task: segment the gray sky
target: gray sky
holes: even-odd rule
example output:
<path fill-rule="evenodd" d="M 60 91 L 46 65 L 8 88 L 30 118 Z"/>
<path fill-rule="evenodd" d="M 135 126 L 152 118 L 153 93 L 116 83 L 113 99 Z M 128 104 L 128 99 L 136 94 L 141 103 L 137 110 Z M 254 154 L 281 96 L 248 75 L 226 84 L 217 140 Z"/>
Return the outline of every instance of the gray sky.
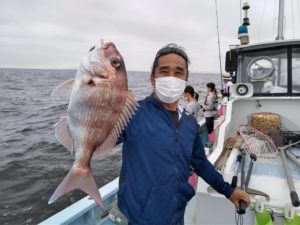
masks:
<path fill-rule="evenodd" d="M 219 66 L 215 6 L 215 0 L 0 0 L 0 68 L 6 67 L 19 68 L 58 68 L 77 69 L 83 56 L 91 46 L 101 39 L 114 42 L 124 58 L 128 70 L 136 70 L 149 71 L 155 54 L 159 48 L 168 43 L 172 42 L 182 45 L 186 50 L 191 60 L 191 72 L 219 72 Z M 251 25 L 248 29 L 251 43 L 274 40 L 276 36 L 277 24 L 278 0 L 250 0 L 249 16 Z M 237 36 L 237 31 L 240 24 L 240 0 L 217 0 L 219 15 L 219 27 L 222 57 L 222 69 L 224 69 L 224 55 L 229 45 L 239 43 Z M 285 39 L 300 38 L 300 0 L 286 0 Z"/>

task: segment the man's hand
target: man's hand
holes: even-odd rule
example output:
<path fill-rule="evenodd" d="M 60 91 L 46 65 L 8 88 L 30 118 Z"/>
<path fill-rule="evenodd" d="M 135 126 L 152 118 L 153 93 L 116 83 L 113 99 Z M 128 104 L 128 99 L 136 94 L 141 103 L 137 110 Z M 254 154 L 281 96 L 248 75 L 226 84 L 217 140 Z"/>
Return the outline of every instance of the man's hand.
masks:
<path fill-rule="evenodd" d="M 247 207 L 249 206 L 250 202 L 250 198 L 248 194 L 244 191 L 240 189 L 237 189 L 237 187 L 230 197 L 230 201 L 235 205 L 236 209 L 239 209 L 239 201 L 242 200 L 244 201 Z"/>

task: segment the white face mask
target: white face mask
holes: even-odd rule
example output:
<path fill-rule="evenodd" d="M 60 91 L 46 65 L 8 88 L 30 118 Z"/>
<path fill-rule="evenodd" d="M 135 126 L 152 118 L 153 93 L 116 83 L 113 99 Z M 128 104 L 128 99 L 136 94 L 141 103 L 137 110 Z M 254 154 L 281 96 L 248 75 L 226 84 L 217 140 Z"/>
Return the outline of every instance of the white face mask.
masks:
<path fill-rule="evenodd" d="M 160 100 L 165 103 L 172 103 L 178 100 L 182 95 L 186 86 L 186 81 L 172 76 L 169 76 L 165 77 L 160 77 L 155 79 L 155 93 Z"/>

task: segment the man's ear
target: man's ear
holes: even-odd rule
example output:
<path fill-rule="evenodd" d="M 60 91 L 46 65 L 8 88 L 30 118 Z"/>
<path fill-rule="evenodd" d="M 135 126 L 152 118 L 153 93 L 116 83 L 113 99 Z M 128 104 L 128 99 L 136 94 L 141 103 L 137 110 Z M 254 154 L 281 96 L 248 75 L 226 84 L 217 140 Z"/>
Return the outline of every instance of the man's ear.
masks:
<path fill-rule="evenodd" d="M 150 77 L 150 81 L 153 87 L 155 84 L 155 79 L 153 75 L 151 73 Z"/>

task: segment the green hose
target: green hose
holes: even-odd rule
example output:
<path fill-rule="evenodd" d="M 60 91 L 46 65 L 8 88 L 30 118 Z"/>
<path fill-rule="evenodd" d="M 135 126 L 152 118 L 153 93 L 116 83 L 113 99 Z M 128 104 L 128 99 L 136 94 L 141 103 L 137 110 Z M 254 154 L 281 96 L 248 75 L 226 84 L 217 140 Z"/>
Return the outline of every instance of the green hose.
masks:
<path fill-rule="evenodd" d="M 297 215 L 297 213 L 295 213 L 294 216 L 295 217 L 291 220 L 289 220 L 285 219 L 284 224 L 285 225 L 300 225 L 300 219 Z"/>
<path fill-rule="evenodd" d="M 256 221 L 255 225 L 273 225 L 273 222 L 271 217 L 269 213 L 265 207 L 262 213 L 258 212 L 255 211 Z"/>

